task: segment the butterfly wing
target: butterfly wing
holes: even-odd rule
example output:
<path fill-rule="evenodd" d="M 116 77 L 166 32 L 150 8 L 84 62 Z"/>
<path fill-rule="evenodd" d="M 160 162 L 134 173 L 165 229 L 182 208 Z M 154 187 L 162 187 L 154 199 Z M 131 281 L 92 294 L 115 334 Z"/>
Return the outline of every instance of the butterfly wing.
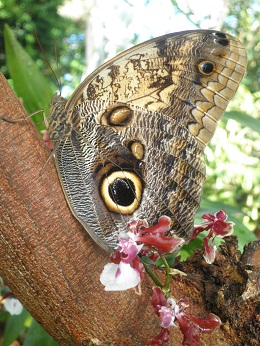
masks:
<path fill-rule="evenodd" d="M 246 52 L 240 42 L 229 35 L 214 31 L 201 30 L 165 35 L 134 47 L 104 64 L 83 81 L 68 101 L 65 108 L 65 125 L 67 136 L 61 135 L 56 150 L 57 166 L 66 196 L 74 214 L 98 244 L 108 250 L 114 248 L 119 231 L 125 230 L 126 224 L 131 218 L 146 218 L 151 224 L 161 215 L 168 215 L 172 221 L 171 233 L 179 236 L 187 240 L 192 232 L 194 215 L 199 205 L 202 186 L 205 176 L 205 167 L 203 155 L 204 148 L 213 135 L 218 122 L 244 75 L 246 62 Z"/>
<path fill-rule="evenodd" d="M 81 103 L 85 100 L 95 100 L 99 99 L 120 102 L 130 102 L 141 107 L 179 119 L 197 139 L 204 146 L 208 143 L 214 133 L 218 121 L 222 116 L 230 100 L 234 95 L 244 75 L 247 60 L 245 49 L 237 39 L 230 35 L 219 32 L 207 30 L 198 30 L 165 35 L 138 45 L 126 51 L 103 65 L 91 74 L 76 90 L 69 101 L 69 106 L 73 108 L 76 103 Z"/>

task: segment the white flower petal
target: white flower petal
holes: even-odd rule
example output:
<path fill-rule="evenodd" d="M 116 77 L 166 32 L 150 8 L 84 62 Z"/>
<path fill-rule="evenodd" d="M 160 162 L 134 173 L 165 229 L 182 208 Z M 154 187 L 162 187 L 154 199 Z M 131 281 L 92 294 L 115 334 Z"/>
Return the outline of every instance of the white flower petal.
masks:
<path fill-rule="evenodd" d="M 22 304 L 16 298 L 10 297 L 11 298 L 6 298 L 3 305 L 4 305 L 5 310 L 9 312 L 12 315 L 18 315 L 22 313 L 23 308 Z"/>
<path fill-rule="evenodd" d="M 118 236 L 118 240 L 123 239 L 129 239 L 129 237 L 127 233 L 128 232 L 120 232 Z"/>
<path fill-rule="evenodd" d="M 215 260 L 215 256 L 217 248 L 215 244 L 213 246 L 209 245 L 210 246 L 205 247 L 205 250 L 203 256 L 205 260 L 208 264 L 212 264 Z"/>
<path fill-rule="evenodd" d="M 176 301 L 172 298 L 168 298 L 167 301 L 168 306 L 171 307 L 172 310 L 176 311 L 176 305 L 177 307 Z"/>
<path fill-rule="evenodd" d="M 103 285 L 105 286 L 110 283 L 108 282 L 112 282 L 115 280 L 117 271 L 119 266 L 119 265 L 112 263 L 110 263 L 105 265 L 103 270 L 100 276 L 100 280 Z"/>
<path fill-rule="evenodd" d="M 101 274 L 100 279 L 101 283 L 105 286 L 105 291 L 120 291 L 128 289 L 133 288 L 139 284 L 140 280 L 140 275 L 138 271 L 133 268 L 128 263 L 120 262 L 119 265 L 112 263 L 107 264 L 104 268 L 103 272 Z"/>

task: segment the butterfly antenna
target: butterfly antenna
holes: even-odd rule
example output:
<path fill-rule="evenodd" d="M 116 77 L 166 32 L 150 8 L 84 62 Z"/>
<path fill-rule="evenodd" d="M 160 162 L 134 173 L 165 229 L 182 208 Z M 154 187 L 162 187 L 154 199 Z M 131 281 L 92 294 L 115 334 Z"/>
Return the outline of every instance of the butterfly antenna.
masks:
<path fill-rule="evenodd" d="M 56 37 L 54 40 L 54 51 L 56 66 L 58 74 L 59 75 L 57 76 L 61 76 L 59 63 L 58 62 L 58 55 L 57 50 Z M 58 88 L 61 96 L 61 78 L 59 77 L 59 79 L 56 78 L 58 84 Z"/>
<path fill-rule="evenodd" d="M 44 59 L 50 69 L 51 70 L 56 82 L 60 93 L 61 93 L 61 83 L 59 79 L 57 77 L 49 61 L 41 44 L 37 34 L 35 30 L 34 29 L 34 34 L 37 42 L 44 57 Z M 55 45 L 55 54 L 57 53 L 56 46 L 56 42 Z M 57 55 L 55 55 L 56 57 L 56 62 L 57 60 Z"/>

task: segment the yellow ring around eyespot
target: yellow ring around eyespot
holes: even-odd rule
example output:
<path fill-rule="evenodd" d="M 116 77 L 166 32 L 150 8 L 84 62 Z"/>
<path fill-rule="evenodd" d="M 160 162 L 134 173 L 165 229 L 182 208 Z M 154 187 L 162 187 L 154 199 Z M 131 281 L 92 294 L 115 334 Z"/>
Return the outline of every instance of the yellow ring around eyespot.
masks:
<path fill-rule="evenodd" d="M 138 207 L 141 199 L 142 193 L 142 183 L 140 177 L 136 174 L 132 172 L 126 171 L 115 171 L 108 176 L 104 178 L 101 184 L 100 190 L 101 196 L 106 206 L 111 212 L 118 213 L 126 215 L 131 215 Z M 127 206 L 122 206 L 115 203 L 111 198 L 109 192 L 109 186 L 117 179 L 130 179 L 133 184 L 135 188 L 135 195 L 136 197 L 131 205 Z"/>

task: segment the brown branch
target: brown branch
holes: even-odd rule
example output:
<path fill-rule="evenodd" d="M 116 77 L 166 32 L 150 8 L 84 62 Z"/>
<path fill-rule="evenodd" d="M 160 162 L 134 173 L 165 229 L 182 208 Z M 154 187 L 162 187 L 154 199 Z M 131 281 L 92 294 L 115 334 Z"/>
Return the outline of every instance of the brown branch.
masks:
<path fill-rule="evenodd" d="M 148 278 L 142 284 L 142 295 L 138 296 L 131 290 L 124 292 L 105 292 L 98 278 L 110 256 L 96 245 L 73 217 L 67 205 L 61 189 L 53 163 L 49 162 L 40 176 L 40 173 L 48 157 L 49 153 L 31 121 L 27 120 L 15 123 L 9 123 L 0 119 L 1 147 L 0 145 L 0 274 L 15 295 L 42 326 L 62 345 L 86 345 L 91 340 L 96 345 L 124 345 L 143 346 L 160 331 L 160 322 L 153 312 L 150 302 L 152 291 L 152 284 Z M 205 285 L 199 280 L 192 281 L 188 275 L 187 279 L 174 278 L 170 287 L 175 298 L 186 297 L 191 301 L 191 311 L 202 316 L 208 314 L 205 296 Z M 26 113 L 2 75 L 0 75 L 0 117 L 11 119 L 25 118 Z M 232 345 L 226 339 L 226 329 L 220 329 L 213 334 L 203 337 L 208 345 Z M 169 345 L 181 345 L 182 335 L 176 327 L 171 333 Z M 200 266 L 208 266 L 200 259 Z M 156 274 L 162 277 L 163 273 L 158 270 Z M 186 267 L 187 272 L 195 269 Z M 196 254 L 197 258 L 201 258 L 201 254 Z"/>

